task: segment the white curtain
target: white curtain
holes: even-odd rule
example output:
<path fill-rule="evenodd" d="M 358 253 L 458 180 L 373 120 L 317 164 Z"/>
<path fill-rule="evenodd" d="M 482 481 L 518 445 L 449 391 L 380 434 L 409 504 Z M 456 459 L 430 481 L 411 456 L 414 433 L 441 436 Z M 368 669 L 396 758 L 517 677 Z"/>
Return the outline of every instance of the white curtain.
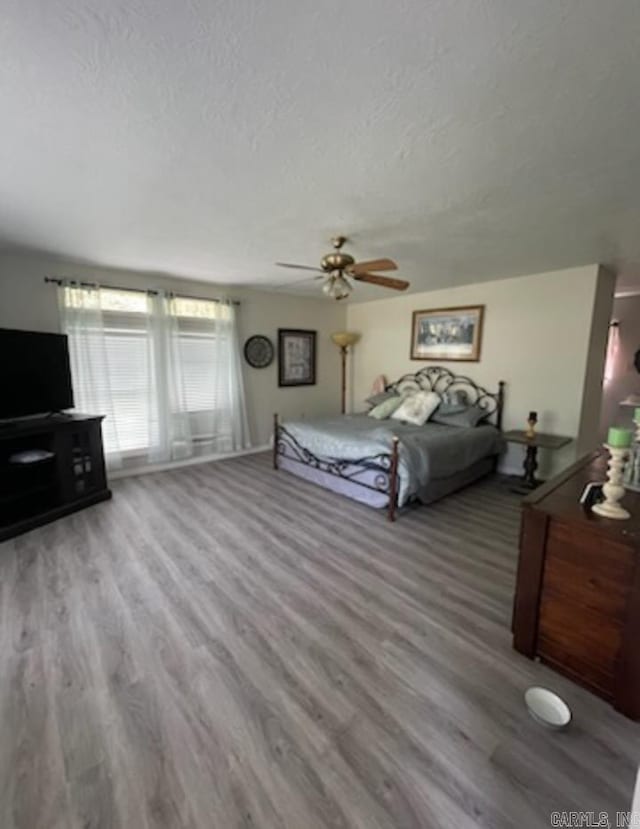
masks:
<path fill-rule="evenodd" d="M 214 357 L 216 365 L 220 366 L 218 385 L 218 393 L 223 404 L 220 417 L 225 419 L 217 424 L 220 443 L 220 450 L 226 444 L 230 451 L 250 447 L 251 443 L 242 370 L 236 306 L 231 302 L 221 302 L 220 306 L 221 316 L 216 322 L 217 336 L 215 340 L 218 353 Z"/>
<path fill-rule="evenodd" d="M 167 410 L 171 413 L 172 423 L 171 432 L 175 446 L 181 446 L 185 440 L 190 441 L 190 454 L 222 453 L 247 448 L 251 445 L 238 337 L 236 306 L 230 301 L 211 302 L 172 295 L 165 297 L 161 317 L 168 358 L 167 387 Z"/>
<path fill-rule="evenodd" d="M 158 439 L 155 445 L 150 448 L 149 458 L 150 462 L 163 462 L 187 458 L 193 454 L 193 444 L 184 375 L 180 358 L 180 344 L 177 318 L 172 313 L 172 299 L 162 294 L 150 295 L 150 317 L 151 339 L 154 350 L 154 360 L 159 418 Z"/>
<path fill-rule="evenodd" d="M 103 424 L 103 439 L 110 467 L 118 467 L 122 464 L 113 396 L 112 392 L 99 288 L 95 286 L 63 286 L 58 293 L 62 330 L 67 333 L 73 384 L 75 409 L 85 413 L 106 415 Z"/>
<path fill-rule="evenodd" d="M 177 295 L 141 292 L 125 292 L 105 287 L 89 287 L 69 284 L 60 288 L 60 307 L 63 330 L 68 333 L 76 408 L 85 412 L 106 414 L 103 429 L 108 466 L 139 465 L 141 461 L 154 463 L 232 451 L 251 447 L 237 329 L 236 308 L 232 302 L 194 299 Z"/>

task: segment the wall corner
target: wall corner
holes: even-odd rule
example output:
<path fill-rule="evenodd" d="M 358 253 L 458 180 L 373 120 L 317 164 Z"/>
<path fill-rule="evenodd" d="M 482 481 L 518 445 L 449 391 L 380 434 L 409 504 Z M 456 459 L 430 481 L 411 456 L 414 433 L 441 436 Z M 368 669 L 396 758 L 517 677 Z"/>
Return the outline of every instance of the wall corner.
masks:
<path fill-rule="evenodd" d="M 601 264 L 597 269 L 586 363 L 576 451 L 579 456 L 596 448 L 599 442 L 600 420 L 607 343 L 615 290 L 616 274 Z"/>

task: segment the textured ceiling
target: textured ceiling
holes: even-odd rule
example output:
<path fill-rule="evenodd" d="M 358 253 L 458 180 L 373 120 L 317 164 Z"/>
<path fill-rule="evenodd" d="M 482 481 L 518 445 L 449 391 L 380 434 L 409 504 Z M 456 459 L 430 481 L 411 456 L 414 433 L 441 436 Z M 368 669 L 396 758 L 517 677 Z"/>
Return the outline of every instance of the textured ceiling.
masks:
<path fill-rule="evenodd" d="M 415 291 L 601 261 L 633 274 L 640 259 L 640 2 L 632 0 L 304 0 L 3 0 L 0 21 L 0 242 L 100 264 L 173 273 L 221 282 L 275 285 L 296 281 L 300 275 L 272 267 L 275 259 L 314 263 L 328 249 L 327 238 L 339 231 L 351 236 L 356 257 L 393 256 Z M 382 289 L 358 287 L 358 298 L 390 295 Z"/>

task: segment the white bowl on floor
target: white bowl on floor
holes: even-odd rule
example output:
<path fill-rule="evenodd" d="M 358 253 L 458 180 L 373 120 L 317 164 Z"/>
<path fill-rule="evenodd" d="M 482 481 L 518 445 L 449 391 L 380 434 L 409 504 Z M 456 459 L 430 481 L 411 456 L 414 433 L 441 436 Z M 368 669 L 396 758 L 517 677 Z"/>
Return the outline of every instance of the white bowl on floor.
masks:
<path fill-rule="evenodd" d="M 530 714 L 537 722 L 551 729 L 558 730 L 565 729 L 571 721 L 572 715 L 570 709 L 561 697 L 549 690 L 539 686 L 532 686 L 524 693 L 525 703 Z"/>

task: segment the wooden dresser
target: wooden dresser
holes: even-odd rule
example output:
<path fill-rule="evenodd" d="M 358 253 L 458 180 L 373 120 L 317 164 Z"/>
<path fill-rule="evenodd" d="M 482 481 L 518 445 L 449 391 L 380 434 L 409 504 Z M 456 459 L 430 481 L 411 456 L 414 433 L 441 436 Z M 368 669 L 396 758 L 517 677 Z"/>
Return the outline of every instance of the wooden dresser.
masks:
<path fill-rule="evenodd" d="M 27 418 L 3 424 L 0 428 L 0 542 L 76 511 L 110 498 L 106 475 L 101 430 L 102 416 L 75 414 L 37 418 Z M 38 463 L 21 464 L 13 462 L 15 454 L 44 449 L 49 456 Z"/>
<path fill-rule="evenodd" d="M 543 662 L 607 700 L 628 717 L 640 720 L 640 494 L 628 492 L 621 503 L 633 514 L 630 520 L 622 521 L 601 518 L 584 510 L 578 501 L 587 482 L 605 480 L 606 453 L 596 452 L 587 456 L 527 496 L 523 502 L 519 561 L 513 619 L 513 642 L 515 649 L 531 658 L 539 657 Z"/>

